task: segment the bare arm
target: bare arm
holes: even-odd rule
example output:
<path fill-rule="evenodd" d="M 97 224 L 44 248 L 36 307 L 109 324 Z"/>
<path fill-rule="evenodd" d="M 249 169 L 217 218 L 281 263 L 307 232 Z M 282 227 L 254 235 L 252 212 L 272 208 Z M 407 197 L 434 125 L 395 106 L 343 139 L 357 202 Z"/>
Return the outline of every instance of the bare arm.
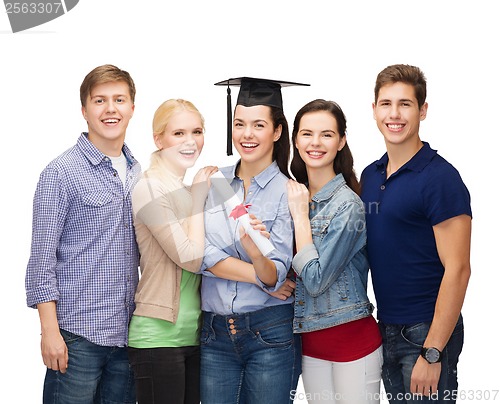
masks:
<path fill-rule="evenodd" d="M 269 286 L 274 286 L 277 281 L 276 265 L 271 260 L 263 256 L 249 236 L 240 228 L 241 243 L 247 252 L 252 262 L 251 264 L 242 260 L 232 257 L 227 258 L 219 262 L 208 270 L 219 278 L 235 281 L 241 281 L 258 285 L 257 276 L 265 284 Z M 260 230 L 263 235 L 269 238 L 270 234 L 266 231 L 265 227 L 260 220 L 256 219 L 254 215 L 251 215 L 251 223 L 256 230 Z"/>
<path fill-rule="evenodd" d="M 293 180 L 289 180 L 287 184 L 288 200 L 289 209 L 293 219 L 295 230 L 295 234 L 296 250 L 299 251 L 305 246 L 313 243 L 311 227 L 309 216 L 309 201 L 310 195 L 306 186 Z"/>
<path fill-rule="evenodd" d="M 233 281 L 248 282 L 246 283 L 258 284 L 256 278 L 256 274 L 252 264 L 246 262 L 233 257 L 229 257 L 219 262 L 208 270 L 209 272 L 213 273 L 217 277 Z"/>
<path fill-rule="evenodd" d="M 56 303 L 52 300 L 51 302 L 41 303 L 37 305 L 41 326 L 41 350 L 43 361 L 47 368 L 65 373 L 68 366 L 68 354 L 67 347 L 59 329 L 56 312 Z"/>
<path fill-rule="evenodd" d="M 434 316 L 428 335 L 424 343 L 424 347 L 435 347 L 441 350 L 445 347 L 456 325 L 464 300 L 471 272 L 470 265 L 471 217 L 467 215 L 461 215 L 449 219 L 434 226 L 434 232 L 438 253 L 445 270 L 437 298 Z M 413 369 L 411 381 L 411 391 L 415 393 L 422 393 L 427 396 L 429 391 L 436 392 L 441 369 L 441 363 L 429 364 L 420 356 Z"/>
<path fill-rule="evenodd" d="M 250 236 L 240 226 L 240 240 L 242 245 L 245 249 L 252 262 L 255 273 L 262 282 L 267 286 L 272 287 L 276 285 L 278 278 L 276 266 L 273 261 L 262 254 Z M 255 229 L 265 233 L 269 239 L 269 233 L 265 232 L 265 227 L 260 220 L 256 219 L 254 215 L 250 215 L 251 220 L 250 222 Z"/>

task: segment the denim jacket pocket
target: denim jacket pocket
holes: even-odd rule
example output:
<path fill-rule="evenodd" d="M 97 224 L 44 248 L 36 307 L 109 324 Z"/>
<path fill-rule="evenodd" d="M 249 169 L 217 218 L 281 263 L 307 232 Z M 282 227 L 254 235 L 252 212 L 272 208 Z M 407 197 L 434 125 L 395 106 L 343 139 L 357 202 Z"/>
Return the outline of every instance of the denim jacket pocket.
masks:
<path fill-rule="evenodd" d="M 311 221 L 311 228 L 313 239 L 313 240 L 320 241 L 323 239 L 327 232 L 331 219 L 330 217 L 322 216 L 315 216 Z"/>

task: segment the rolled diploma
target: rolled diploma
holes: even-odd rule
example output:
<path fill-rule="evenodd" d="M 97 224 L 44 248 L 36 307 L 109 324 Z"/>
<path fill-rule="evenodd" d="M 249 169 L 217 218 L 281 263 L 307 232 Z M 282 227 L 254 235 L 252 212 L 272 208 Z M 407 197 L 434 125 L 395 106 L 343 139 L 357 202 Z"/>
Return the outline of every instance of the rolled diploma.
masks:
<path fill-rule="evenodd" d="M 242 203 L 233 190 L 225 177 L 219 171 L 211 176 L 211 183 L 212 185 L 223 199 L 226 207 L 232 213 L 235 207 L 242 204 Z M 255 230 L 250 223 L 250 218 L 248 213 L 246 213 L 234 218 L 239 220 L 245 231 L 252 239 L 262 254 L 266 257 L 274 248 L 274 247 L 268 238 L 261 234 L 259 230 Z"/>

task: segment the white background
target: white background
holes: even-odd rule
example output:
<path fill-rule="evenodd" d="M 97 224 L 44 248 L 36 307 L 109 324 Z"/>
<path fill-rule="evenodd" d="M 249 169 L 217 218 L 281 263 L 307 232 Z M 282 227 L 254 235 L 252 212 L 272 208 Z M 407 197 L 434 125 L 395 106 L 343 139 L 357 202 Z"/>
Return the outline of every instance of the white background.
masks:
<path fill-rule="evenodd" d="M 290 87 L 283 90 L 284 106 L 290 125 L 298 108 L 315 97 L 336 100 L 343 108 L 348 120 L 348 139 L 358 172 L 384 153 L 384 143 L 372 117 L 373 88 L 377 72 L 394 62 L 421 66 L 428 79 L 428 118 L 422 123 L 420 135 L 459 170 L 472 195 L 473 222 L 472 275 L 463 311 L 466 330 L 465 346 L 459 362 L 460 403 L 491 401 L 500 401 L 500 385 L 496 368 L 499 358 L 496 334 L 498 291 L 498 191 L 493 164 L 498 160 L 499 74 L 498 43 L 500 34 L 495 1 L 350 1 L 324 0 L 306 1 L 193 1 L 82 0 L 73 10 L 56 20 L 24 32 L 12 34 L 6 13 L 0 4 L 0 147 L 5 184 L 0 201 L 3 212 L 1 253 L 3 270 L 0 345 L 2 352 L 2 403 L 40 403 L 44 371 L 39 349 L 39 324 L 37 312 L 25 306 L 24 275 L 30 247 L 32 199 L 39 173 L 49 161 L 75 143 L 79 133 L 87 128 L 80 111 L 79 87 L 85 75 L 96 66 L 110 62 L 130 72 L 137 85 L 136 110 L 128 129 L 127 142 L 145 168 L 154 145 L 151 134 L 152 115 L 159 104 L 169 98 L 187 98 L 199 108 L 206 120 L 206 146 L 197 166 L 208 164 L 227 165 L 236 160 L 225 156 L 226 89 L 212 84 L 230 77 L 249 76 L 311 83 L 309 88 Z"/>

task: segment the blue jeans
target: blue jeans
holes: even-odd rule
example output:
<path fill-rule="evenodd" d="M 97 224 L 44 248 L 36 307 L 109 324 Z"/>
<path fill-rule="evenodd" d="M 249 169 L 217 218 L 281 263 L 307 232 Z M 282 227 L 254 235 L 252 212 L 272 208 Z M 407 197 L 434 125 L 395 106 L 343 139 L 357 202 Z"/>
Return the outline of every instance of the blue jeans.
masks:
<path fill-rule="evenodd" d="M 130 361 L 134 371 L 138 404 L 162 403 L 177 404 L 199 404 L 200 400 L 200 350 L 199 346 L 188 346 L 184 347 L 128 348 Z"/>
<path fill-rule="evenodd" d="M 456 402 L 456 397 L 458 388 L 457 371 L 458 360 L 462 349 L 464 338 L 463 317 L 460 315 L 458 322 L 444 350 L 441 365 L 441 372 L 437 393 L 433 394 L 428 398 L 410 394 L 410 387 L 411 374 L 415 363 L 420 355 L 420 352 L 430 327 L 430 323 L 420 323 L 412 325 L 396 325 L 379 323 L 383 341 L 383 360 L 382 377 L 387 395 L 391 403 L 419 403 L 423 402 L 452 404 Z"/>
<path fill-rule="evenodd" d="M 291 395 L 295 392 L 300 371 L 300 338 L 294 336 L 292 327 L 293 315 L 293 307 L 290 303 L 266 308 L 255 312 L 238 315 L 222 316 L 204 312 L 201 336 L 201 403 L 206 404 L 287 404 L 293 402 Z"/>
<path fill-rule="evenodd" d="M 43 399 L 43 404 L 135 404 L 136 402 L 133 372 L 129 364 L 127 351 L 127 347 L 106 347 L 93 344 L 84 338 L 68 332 L 60 330 L 68 349 L 69 359 L 66 373 L 47 369 L 44 386 Z"/>

